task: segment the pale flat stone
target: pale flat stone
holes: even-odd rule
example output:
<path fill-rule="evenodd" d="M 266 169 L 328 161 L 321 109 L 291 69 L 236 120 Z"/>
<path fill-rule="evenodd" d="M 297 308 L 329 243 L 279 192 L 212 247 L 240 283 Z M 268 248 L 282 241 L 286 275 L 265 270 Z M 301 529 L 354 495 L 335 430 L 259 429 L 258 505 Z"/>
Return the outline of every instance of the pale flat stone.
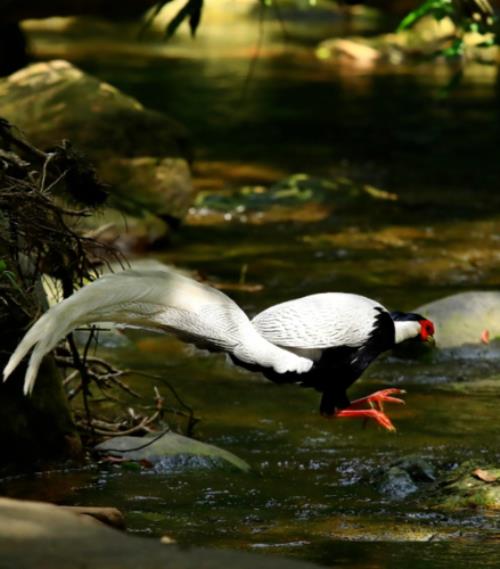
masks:
<path fill-rule="evenodd" d="M 243 471 L 249 471 L 250 465 L 230 452 L 215 446 L 171 432 L 167 432 L 157 440 L 152 436 L 143 437 L 125 436 L 115 437 L 97 445 L 96 450 L 134 461 L 148 460 L 159 470 L 165 471 L 189 468 L 207 468 L 219 466 L 231 466 Z"/>
<path fill-rule="evenodd" d="M 242 569 L 314 569 L 315 564 L 245 553 L 194 548 L 183 550 L 174 545 L 163 545 L 159 540 L 136 537 L 107 527 L 90 517 L 75 514 L 50 504 L 0 498 L 0 566 L 5 569 L 224 569 L 231 567 Z"/>

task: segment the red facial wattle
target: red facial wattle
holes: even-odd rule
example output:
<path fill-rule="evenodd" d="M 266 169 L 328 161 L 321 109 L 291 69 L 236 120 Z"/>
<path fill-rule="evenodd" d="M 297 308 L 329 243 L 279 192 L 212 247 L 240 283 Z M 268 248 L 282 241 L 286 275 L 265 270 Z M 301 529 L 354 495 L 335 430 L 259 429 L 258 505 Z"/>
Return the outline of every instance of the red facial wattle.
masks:
<path fill-rule="evenodd" d="M 429 320 L 425 319 L 419 321 L 421 326 L 420 337 L 423 342 L 432 341 L 435 331 L 434 324 Z"/>

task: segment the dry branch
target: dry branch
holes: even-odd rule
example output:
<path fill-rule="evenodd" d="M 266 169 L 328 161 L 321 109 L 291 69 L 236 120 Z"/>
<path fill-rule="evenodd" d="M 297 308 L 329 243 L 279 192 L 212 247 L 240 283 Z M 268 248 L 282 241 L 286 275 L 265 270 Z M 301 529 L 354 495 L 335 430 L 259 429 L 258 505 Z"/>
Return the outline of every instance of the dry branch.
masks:
<path fill-rule="evenodd" d="M 81 235 L 77 229 L 78 220 L 89 215 L 107 196 L 106 188 L 97 178 L 94 167 L 66 141 L 46 152 L 34 146 L 19 132 L 6 121 L 0 118 L 0 256 L 0 298 L 7 305 L 16 306 L 24 312 L 28 321 L 38 318 L 44 309 L 36 293 L 43 273 L 60 281 L 63 296 L 68 297 L 78 287 L 95 278 L 99 267 L 117 261 L 123 265 L 124 261 L 118 251 L 89 236 Z M 187 418 L 187 432 L 191 432 L 196 421 L 192 409 L 183 402 L 173 388 L 160 377 L 181 408 L 165 407 L 163 397 L 155 387 L 153 409 L 141 414 L 127 409 L 117 420 L 95 417 L 95 398 L 91 397 L 92 386 L 98 387 L 104 401 L 112 401 L 124 408 L 129 405 L 116 396 L 116 391 L 139 400 L 141 396 L 129 386 L 124 378 L 135 371 L 118 369 L 102 359 L 90 356 L 88 352 L 93 338 L 92 330 L 83 353 L 79 353 L 71 333 L 67 339 L 67 348 L 58 348 L 57 364 L 72 370 L 63 382 L 71 401 L 81 394 L 84 412 L 75 411 L 76 421 L 82 433 L 89 435 L 93 446 L 98 437 L 153 432 L 156 424 L 167 414 L 174 414 Z"/>

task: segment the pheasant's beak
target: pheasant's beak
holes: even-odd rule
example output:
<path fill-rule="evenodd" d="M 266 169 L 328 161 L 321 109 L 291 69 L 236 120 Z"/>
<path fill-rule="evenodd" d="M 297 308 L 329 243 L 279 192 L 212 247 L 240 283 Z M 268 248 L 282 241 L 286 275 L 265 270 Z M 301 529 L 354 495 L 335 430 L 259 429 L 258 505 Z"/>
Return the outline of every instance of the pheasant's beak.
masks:
<path fill-rule="evenodd" d="M 434 324 L 429 320 L 425 319 L 419 321 L 421 326 L 420 337 L 421 341 L 433 345 L 435 344 L 434 336 L 435 330 Z"/>

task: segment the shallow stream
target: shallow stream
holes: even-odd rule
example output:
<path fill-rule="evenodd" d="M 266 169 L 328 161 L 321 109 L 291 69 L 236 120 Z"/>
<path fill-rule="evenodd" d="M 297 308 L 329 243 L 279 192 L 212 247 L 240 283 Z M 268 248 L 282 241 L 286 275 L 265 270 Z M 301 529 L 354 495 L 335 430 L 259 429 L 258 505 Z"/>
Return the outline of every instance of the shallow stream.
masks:
<path fill-rule="evenodd" d="M 277 302 L 315 292 L 341 290 L 366 294 L 395 309 L 410 309 L 455 291 L 498 288 L 500 273 L 498 242 L 500 236 L 497 80 L 490 68 L 473 70 L 446 100 L 439 93 L 451 74 L 445 66 L 384 67 L 374 70 L 316 61 L 309 44 L 267 35 L 246 88 L 256 37 L 255 22 L 246 22 L 247 40 L 231 51 L 231 34 L 211 52 L 182 39 L 173 44 L 173 57 L 163 44 L 148 44 L 124 57 L 118 40 L 100 53 L 68 33 L 63 43 L 46 32 L 33 32 L 33 45 L 39 56 L 63 56 L 140 99 L 144 104 L 169 113 L 190 127 L 197 149 L 197 183 L 204 188 L 268 183 L 299 171 L 325 176 L 343 176 L 399 194 L 398 203 L 328 215 L 323 221 L 250 225 L 232 222 L 211 226 L 186 226 L 168 250 L 155 253 L 154 258 L 201 272 L 217 282 L 238 283 L 244 270 L 246 282 L 262 288 L 229 292 L 251 314 Z M 132 471 L 109 465 L 67 470 L 11 481 L 4 488 L 12 496 L 53 500 L 67 504 L 116 506 L 126 513 L 129 530 L 142 535 L 169 536 L 181 544 L 244 549 L 312 560 L 327 566 L 348 568 L 500 567 L 500 515 L 477 510 L 449 513 L 424 505 L 421 496 L 398 500 L 380 493 L 370 480 L 371 472 L 403 455 L 416 454 L 450 465 L 469 458 L 480 463 L 500 463 L 499 389 L 480 381 L 498 374 L 496 360 L 449 361 L 434 365 L 387 358 L 380 360 L 350 392 L 355 396 L 393 385 L 407 389 L 406 405 L 389 411 L 398 429 L 395 435 L 352 421 L 328 421 L 318 416 L 319 395 L 293 386 L 278 386 L 227 365 L 223 356 L 206 357 L 169 338 L 145 335 L 133 347 L 114 349 L 106 354 L 121 365 L 156 373 L 175 386 L 201 419 L 194 435 L 231 451 L 251 463 L 252 473 L 200 469 L 168 472 Z M 150 398 L 154 381 L 136 377 L 133 386 Z"/>

